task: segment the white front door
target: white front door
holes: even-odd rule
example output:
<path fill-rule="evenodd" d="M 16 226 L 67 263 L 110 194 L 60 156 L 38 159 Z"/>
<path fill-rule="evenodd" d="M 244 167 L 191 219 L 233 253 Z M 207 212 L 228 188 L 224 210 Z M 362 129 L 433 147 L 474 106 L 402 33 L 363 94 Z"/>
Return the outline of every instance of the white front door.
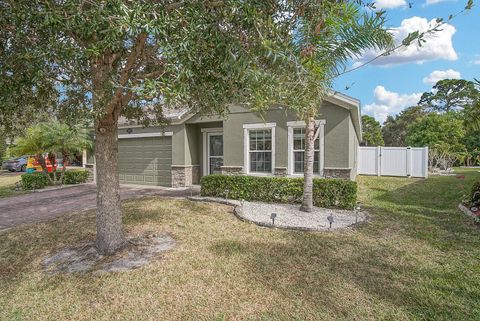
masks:
<path fill-rule="evenodd" d="M 212 133 L 208 133 L 207 138 L 207 159 L 206 161 L 208 174 L 221 174 L 221 166 L 223 166 L 223 133 L 213 132 Z"/>

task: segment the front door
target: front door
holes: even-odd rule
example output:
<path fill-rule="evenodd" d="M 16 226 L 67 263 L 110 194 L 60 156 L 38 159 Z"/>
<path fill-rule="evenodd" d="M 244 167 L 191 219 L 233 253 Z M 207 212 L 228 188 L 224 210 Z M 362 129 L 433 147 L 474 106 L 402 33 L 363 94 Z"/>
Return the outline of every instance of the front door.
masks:
<path fill-rule="evenodd" d="M 221 166 L 223 166 L 223 137 L 222 133 L 208 133 L 208 145 L 207 164 L 208 174 L 221 174 Z"/>

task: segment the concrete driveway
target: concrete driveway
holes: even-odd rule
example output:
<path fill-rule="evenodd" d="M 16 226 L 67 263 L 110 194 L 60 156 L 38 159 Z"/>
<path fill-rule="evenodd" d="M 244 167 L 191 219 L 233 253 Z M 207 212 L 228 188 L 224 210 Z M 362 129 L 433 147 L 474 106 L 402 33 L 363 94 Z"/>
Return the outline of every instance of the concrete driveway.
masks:
<path fill-rule="evenodd" d="M 42 221 L 57 217 L 66 213 L 79 212 L 96 208 L 96 186 L 93 184 L 85 184 L 76 186 L 37 192 L 29 194 L 16 196 L 12 197 L 0 198 L 0 231 L 9 228 L 20 225 Z M 190 189 L 175 189 L 155 187 L 137 186 L 128 185 L 121 187 L 121 200 L 148 196 L 175 197 L 184 197 L 189 196 L 193 192 L 194 195 L 199 193 L 199 187 L 194 187 L 192 192 Z"/>

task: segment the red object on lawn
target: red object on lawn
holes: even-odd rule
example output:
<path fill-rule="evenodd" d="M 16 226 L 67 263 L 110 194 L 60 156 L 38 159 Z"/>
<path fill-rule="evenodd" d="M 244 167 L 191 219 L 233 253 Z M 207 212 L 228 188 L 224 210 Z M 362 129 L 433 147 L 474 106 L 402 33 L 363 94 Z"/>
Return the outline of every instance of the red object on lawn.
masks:
<path fill-rule="evenodd" d="M 49 160 L 47 157 L 46 161 L 46 165 L 48 173 L 52 173 L 53 172 L 53 168 L 57 169 L 57 164 L 56 160 L 53 167 Z M 38 163 L 38 160 L 35 160 L 34 165 L 35 167 L 40 166 L 41 166 L 39 161 Z"/>
<path fill-rule="evenodd" d="M 459 175 L 455 177 L 458 179 L 465 179 L 465 175 Z"/>

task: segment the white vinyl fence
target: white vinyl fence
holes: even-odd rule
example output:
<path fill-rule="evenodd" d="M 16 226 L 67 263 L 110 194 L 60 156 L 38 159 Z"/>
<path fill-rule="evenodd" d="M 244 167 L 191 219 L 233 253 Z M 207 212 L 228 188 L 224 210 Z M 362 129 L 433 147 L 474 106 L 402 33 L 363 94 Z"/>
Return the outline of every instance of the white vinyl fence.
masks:
<path fill-rule="evenodd" d="M 417 148 L 409 147 L 359 147 L 358 160 L 358 174 L 384 176 L 422 177 L 427 178 L 428 176 L 428 147 Z"/>

